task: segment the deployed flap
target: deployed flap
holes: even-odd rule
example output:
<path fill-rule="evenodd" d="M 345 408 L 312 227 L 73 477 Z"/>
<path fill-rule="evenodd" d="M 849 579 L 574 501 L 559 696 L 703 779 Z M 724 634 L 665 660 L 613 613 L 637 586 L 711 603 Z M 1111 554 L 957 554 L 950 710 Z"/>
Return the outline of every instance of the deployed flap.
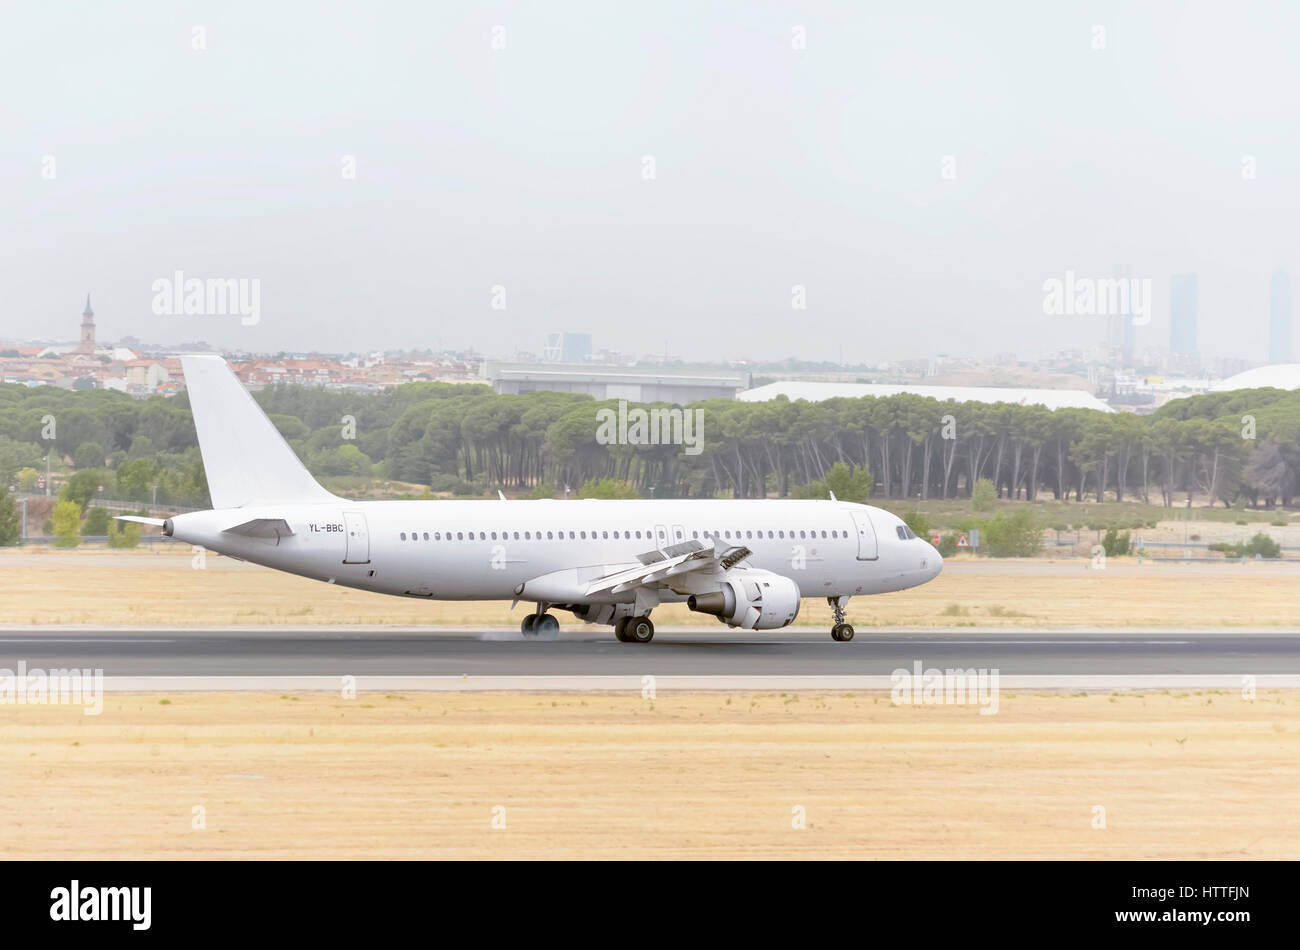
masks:
<path fill-rule="evenodd" d="M 648 565 L 684 554 L 705 550 L 705 545 L 695 540 L 687 540 L 664 547 L 662 551 L 654 550 L 637 555 L 638 560 L 644 565 Z"/>
<path fill-rule="evenodd" d="M 277 540 L 282 537 L 293 536 L 293 532 L 286 520 L 273 518 L 256 518 L 232 527 L 224 529 L 223 533 L 259 538 L 273 538 Z"/>
<path fill-rule="evenodd" d="M 618 594 L 644 587 L 659 587 L 672 578 L 690 572 L 704 570 L 728 570 L 753 552 L 742 546 L 726 546 L 714 538 L 714 546 L 708 547 L 694 541 L 683 542 L 665 548 L 665 553 L 689 547 L 684 553 L 647 561 L 647 557 L 659 551 L 637 556 L 643 564 L 594 579 L 587 587 L 587 596 L 603 593 Z"/>

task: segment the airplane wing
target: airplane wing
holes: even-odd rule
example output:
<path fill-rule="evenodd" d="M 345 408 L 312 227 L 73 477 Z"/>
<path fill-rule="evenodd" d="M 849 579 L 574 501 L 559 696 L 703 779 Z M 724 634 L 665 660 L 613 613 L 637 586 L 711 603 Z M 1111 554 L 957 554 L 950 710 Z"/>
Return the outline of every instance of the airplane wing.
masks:
<path fill-rule="evenodd" d="M 656 550 L 639 555 L 640 565 L 596 578 L 588 583 L 586 593 L 588 597 L 603 593 L 620 594 L 642 587 L 654 588 L 668 585 L 672 578 L 688 573 L 699 571 L 724 573 L 736 564 L 750 556 L 752 552 L 743 546 L 725 546 L 715 539 L 712 547 L 693 540 L 667 546 L 661 551 Z"/>

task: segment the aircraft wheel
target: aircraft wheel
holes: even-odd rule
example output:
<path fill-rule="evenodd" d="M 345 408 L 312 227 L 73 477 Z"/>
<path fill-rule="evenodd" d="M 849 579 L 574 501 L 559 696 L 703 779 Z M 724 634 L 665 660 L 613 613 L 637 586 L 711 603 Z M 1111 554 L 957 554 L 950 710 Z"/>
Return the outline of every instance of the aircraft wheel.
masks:
<path fill-rule="evenodd" d="M 841 623 L 834 625 L 831 631 L 831 635 L 834 640 L 838 642 L 847 642 L 852 640 L 855 632 L 853 627 L 847 623 Z"/>
<path fill-rule="evenodd" d="M 616 637 L 619 642 L 629 642 L 629 638 L 626 633 L 626 625 L 631 618 L 624 617 L 615 621 L 614 626 L 614 632 Z"/>
<path fill-rule="evenodd" d="M 536 618 L 532 627 L 532 635 L 550 639 L 558 635 L 559 627 L 559 622 L 557 618 L 549 614 L 542 614 Z"/>
<path fill-rule="evenodd" d="M 522 619 L 520 627 L 522 633 L 526 636 L 530 636 L 534 635 L 534 625 L 537 618 L 537 614 L 528 614 Z"/>
<path fill-rule="evenodd" d="M 650 642 L 654 634 L 654 626 L 649 617 L 635 617 L 629 619 L 624 627 L 625 635 L 630 642 L 643 643 Z"/>

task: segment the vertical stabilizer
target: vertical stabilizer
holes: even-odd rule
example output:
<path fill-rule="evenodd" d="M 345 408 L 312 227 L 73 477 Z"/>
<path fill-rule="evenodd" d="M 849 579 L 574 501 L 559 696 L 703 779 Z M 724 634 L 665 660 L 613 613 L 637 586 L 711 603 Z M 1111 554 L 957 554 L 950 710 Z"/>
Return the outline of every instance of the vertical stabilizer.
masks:
<path fill-rule="evenodd" d="M 343 501 L 319 485 L 244 387 L 223 358 L 216 356 L 181 356 L 182 365 L 213 508 L 232 508 L 275 503 L 322 503 Z"/>

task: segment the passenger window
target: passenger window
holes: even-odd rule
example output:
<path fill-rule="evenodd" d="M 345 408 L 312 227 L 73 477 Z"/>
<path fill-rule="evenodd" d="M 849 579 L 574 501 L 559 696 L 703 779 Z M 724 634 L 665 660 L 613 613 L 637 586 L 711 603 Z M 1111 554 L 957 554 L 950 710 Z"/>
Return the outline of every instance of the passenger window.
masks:
<path fill-rule="evenodd" d="M 520 534 L 517 530 L 513 532 L 513 537 L 516 541 L 520 539 Z"/>
<path fill-rule="evenodd" d="M 608 531 L 603 531 L 601 533 L 602 535 L 602 539 L 608 539 L 609 535 L 608 536 Z"/>
<path fill-rule="evenodd" d="M 429 533 L 427 532 L 423 532 L 423 540 L 428 542 L 429 538 Z"/>
<path fill-rule="evenodd" d="M 641 538 L 641 532 L 642 531 L 638 530 L 635 533 L 636 539 L 640 540 Z"/>
<path fill-rule="evenodd" d="M 524 539 L 528 540 L 532 539 L 529 531 L 525 531 L 524 534 Z"/>
<path fill-rule="evenodd" d="M 404 542 L 407 538 L 406 533 L 401 531 L 400 535 L 400 539 Z"/>
<path fill-rule="evenodd" d="M 463 533 L 461 532 L 457 532 L 457 540 L 463 540 L 464 538 Z"/>

